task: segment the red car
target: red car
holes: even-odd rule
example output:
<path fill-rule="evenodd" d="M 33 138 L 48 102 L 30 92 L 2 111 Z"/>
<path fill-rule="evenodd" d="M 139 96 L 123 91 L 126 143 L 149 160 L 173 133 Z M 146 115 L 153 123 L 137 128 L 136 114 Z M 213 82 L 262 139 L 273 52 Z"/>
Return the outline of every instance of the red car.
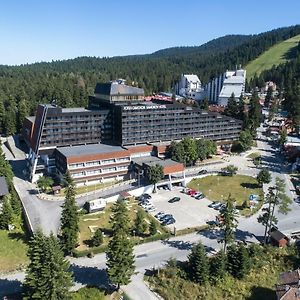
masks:
<path fill-rule="evenodd" d="M 196 194 L 198 192 L 194 190 L 191 190 L 187 193 L 191 196 L 192 196 Z"/>

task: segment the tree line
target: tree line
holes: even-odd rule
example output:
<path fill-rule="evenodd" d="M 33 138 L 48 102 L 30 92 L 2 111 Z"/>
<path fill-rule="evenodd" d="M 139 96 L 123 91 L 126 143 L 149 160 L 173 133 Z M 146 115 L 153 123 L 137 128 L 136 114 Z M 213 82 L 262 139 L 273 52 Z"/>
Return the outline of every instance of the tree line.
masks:
<path fill-rule="evenodd" d="M 287 39 L 300 33 L 300 26 L 292 26 L 274 30 L 243 39 L 239 36 L 229 36 L 222 39 L 221 47 L 216 41 L 197 50 L 189 52 L 183 51 L 168 52 L 163 55 L 145 55 L 108 58 L 84 57 L 68 60 L 17 66 L 0 66 L 0 133 L 7 135 L 13 134 L 20 131 L 25 117 L 35 113 L 37 104 L 42 103 L 49 103 L 55 100 L 58 105 L 65 107 L 86 106 L 88 102 L 88 95 L 91 95 L 97 82 L 104 82 L 118 78 L 124 78 L 129 82 L 144 88 L 146 95 L 161 91 L 170 91 L 175 82 L 179 79 L 180 73 L 196 73 L 204 84 L 214 77 L 222 73 L 227 69 L 233 69 L 239 64 L 243 65 L 255 58 L 277 42 Z M 230 48 L 229 44 L 236 45 Z"/>
<path fill-rule="evenodd" d="M 182 141 L 178 142 L 172 141 L 168 149 L 168 154 L 170 158 L 178 162 L 182 163 L 186 166 L 194 165 L 197 160 L 204 160 L 217 153 L 216 143 L 210 140 L 200 139 L 199 140 L 190 138 L 191 137 L 185 137 Z"/>
<path fill-rule="evenodd" d="M 3 198 L 0 197 L 0 203 L 2 206 L 0 213 L 0 229 L 4 230 L 8 230 L 9 226 L 12 225 L 15 227 L 22 227 L 22 208 L 20 200 L 14 188 L 13 181 L 13 173 L 12 168 L 8 161 L 7 161 L 3 152 L 1 142 L 0 144 L 0 176 L 4 176 L 6 182 L 8 187 L 8 194 L 3 196 Z"/>

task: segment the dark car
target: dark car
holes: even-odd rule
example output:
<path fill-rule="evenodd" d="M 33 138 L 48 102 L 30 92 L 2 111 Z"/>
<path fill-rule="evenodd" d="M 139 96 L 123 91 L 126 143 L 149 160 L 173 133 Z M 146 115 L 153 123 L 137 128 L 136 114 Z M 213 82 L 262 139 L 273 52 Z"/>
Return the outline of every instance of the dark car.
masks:
<path fill-rule="evenodd" d="M 211 221 L 207 221 L 206 224 L 208 224 L 210 226 L 217 226 L 218 225 L 216 221 L 214 220 L 209 220 Z"/>
<path fill-rule="evenodd" d="M 164 226 L 174 224 L 176 221 L 174 217 L 170 218 L 162 222 L 163 227 Z"/>
<path fill-rule="evenodd" d="M 200 200 L 206 197 L 205 196 L 204 194 L 201 194 L 197 196 L 196 195 L 195 199 Z"/>
<path fill-rule="evenodd" d="M 174 217 L 173 216 L 172 214 L 166 214 L 160 218 L 160 221 L 165 222 L 170 219 Z"/>
<path fill-rule="evenodd" d="M 207 170 L 201 170 L 197 173 L 200 175 L 207 174 Z"/>
<path fill-rule="evenodd" d="M 178 197 L 174 197 L 169 200 L 168 201 L 169 203 L 173 203 L 181 201 L 180 200 L 180 198 Z"/>
<path fill-rule="evenodd" d="M 141 195 L 143 196 L 142 197 L 145 199 L 151 199 L 152 198 L 149 194 L 145 193 Z"/>

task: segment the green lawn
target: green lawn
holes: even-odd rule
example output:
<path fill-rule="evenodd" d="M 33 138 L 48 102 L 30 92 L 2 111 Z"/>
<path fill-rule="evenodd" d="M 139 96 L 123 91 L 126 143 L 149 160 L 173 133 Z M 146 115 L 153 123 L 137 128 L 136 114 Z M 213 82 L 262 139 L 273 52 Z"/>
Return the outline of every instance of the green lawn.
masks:
<path fill-rule="evenodd" d="M 109 223 L 112 212 L 113 203 L 108 203 L 105 209 L 101 212 L 83 215 L 80 218 L 79 228 L 80 227 L 79 247 L 76 249 L 80 251 L 89 249 L 87 245 L 89 240 L 91 239 L 92 233 L 89 226 L 93 226 L 93 228 L 101 228 L 105 235 L 104 240 L 104 245 L 108 243 L 109 239 L 110 231 L 111 227 Z M 132 198 L 128 202 L 129 216 L 132 226 L 138 210 L 143 210 L 138 204 L 138 202 Z M 151 219 L 155 219 L 149 214 L 145 213 L 145 219 L 149 226 Z M 166 233 L 166 229 L 164 228 L 156 221 L 158 230 L 162 233 Z M 141 238 L 135 237 L 131 237 L 137 240 Z"/>
<path fill-rule="evenodd" d="M 262 188 L 259 187 L 255 178 L 248 176 L 242 175 L 226 176 L 212 175 L 197 179 L 193 179 L 188 185 L 189 188 L 203 192 L 207 196 L 209 200 L 225 201 L 230 193 L 233 198 L 237 201 L 237 205 L 241 205 L 245 200 L 249 199 L 250 194 L 264 195 L 263 194 Z"/>
<path fill-rule="evenodd" d="M 12 271 L 23 268 L 27 264 L 28 260 L 26 255 L 27 251 L 27 246 L 24 241 L 25 235 L 21 232 L 15 232 L 13 231 L 9 232 L 4 230 L 0 230 L 0 273 L 4 273 Z"/>
<path fill-rule="evenodd" d="M 300 40 L 300 35 L 291 38 L 287 40 L 281 42 L 273 46 L 247 65 L 246 67 L 248 80 L 253 77 L 255 73 L 258 75 L 264 70 L 271 69 L 273 65 L 278 65 L 287 61 L 287 55 L 290 49 L 296 46 Z"/>

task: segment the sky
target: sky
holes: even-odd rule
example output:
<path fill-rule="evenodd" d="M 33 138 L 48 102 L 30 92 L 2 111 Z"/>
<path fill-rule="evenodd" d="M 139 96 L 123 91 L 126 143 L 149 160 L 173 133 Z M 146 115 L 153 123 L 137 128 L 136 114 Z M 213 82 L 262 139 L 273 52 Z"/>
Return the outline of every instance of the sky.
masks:
<path fill-rule="evenodd" d="M 0 64 L 16 65 L 28 63 L 66 59 L 82 56 L 95 56 L 100 57 L 151 53 L 160 49 L 176 46 L 189 46 L 200 45 L 212 39 L 229 34 L 254 34 L 285 26 L 300 24 L 300 0 L 253 0 L 249 1 L 237 0 L 135 0 L 30 0 L 23 1 L 17 0 L 0 1 Z"/>

